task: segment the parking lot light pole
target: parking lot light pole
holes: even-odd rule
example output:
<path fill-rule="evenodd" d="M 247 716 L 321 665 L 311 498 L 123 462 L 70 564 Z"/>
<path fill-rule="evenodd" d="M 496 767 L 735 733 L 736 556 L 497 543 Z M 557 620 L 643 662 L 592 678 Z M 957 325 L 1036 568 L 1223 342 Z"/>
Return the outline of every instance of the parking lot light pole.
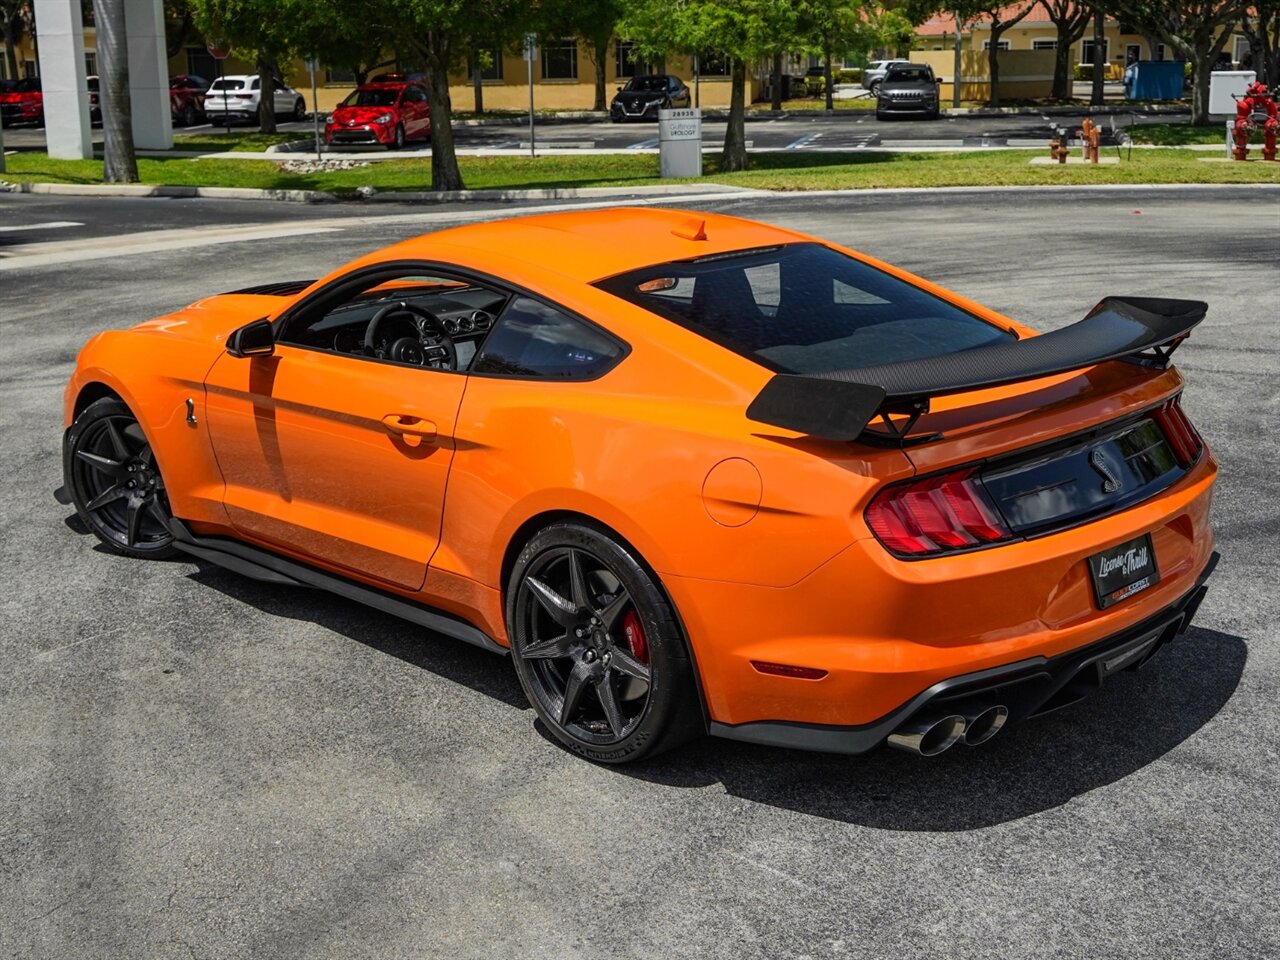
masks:
<path fill-rule="evenodd" d="M 531 157 L 536 157 L 536 141 L 535 136 L 534 111 L 533 63 L 537 54 L 536 35 L 531 33 L 524 36 L 524 56 L 527 66 L 527 71 L 529 94 L 529 121 L 530 151 Z"/>
<path fill-rule="evenodd" d="M 316 75 L 317 59 L 313 56 L 307 59 L 307 66 L 309 70 L 312 96 L 314 141 L 317 162 L 321 159 L 321 146 L 317 86 Z"/>

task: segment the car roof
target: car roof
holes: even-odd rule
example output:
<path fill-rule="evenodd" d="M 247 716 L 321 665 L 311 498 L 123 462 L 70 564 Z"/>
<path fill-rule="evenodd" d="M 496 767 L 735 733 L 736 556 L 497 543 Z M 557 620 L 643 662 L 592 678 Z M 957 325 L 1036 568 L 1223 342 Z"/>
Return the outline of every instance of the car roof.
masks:
<path fill-rule="evenodd" d="M 626 207 L 536 215 L 460 226 L 404 241 L 380 252 L 378 260 L 447 258 L 449 249 L 465 248 L 501 252 L 504 256 L 587 283 L 646 266 L 733 251 L 800 241 L 813 241 L 811 237 L 785 229 L 725 215 L 673 209 Z M 701 230 L 706 239 L 690 239 Z"/>

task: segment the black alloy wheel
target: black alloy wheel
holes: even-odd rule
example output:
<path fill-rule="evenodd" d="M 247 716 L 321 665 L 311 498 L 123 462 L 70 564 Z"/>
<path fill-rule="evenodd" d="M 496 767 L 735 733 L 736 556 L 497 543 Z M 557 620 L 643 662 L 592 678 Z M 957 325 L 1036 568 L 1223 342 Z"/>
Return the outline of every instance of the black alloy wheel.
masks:
<path fill-rule="evenodd" d="M 303 99 L 300 98 L 295 101 L 293 116 L 296 121 L 302 121 L 306 119 L 307 112 L 305 102 Z"/>
<path fill-rule="evenodd" d="M 406 144 L 406 134 L 403 124 L 398 124 L 395 130 L 393 142 L 387 146 L 389 150 L 402 150 Z"/>
<path fill-rule="evenodd" d="M 514 564 L 507 591 L 507 620 L 514 664 L 523 689 L 539 716 L 555 736 L 573 751 L 598 762 L 621 763 L 669 749 L 700 731 L 700 715 L 692 670 L 675 613 L 654 579 L 628 548 L 603 531 L 581 524 L 562 523 L 545 528 L 527 544 Z"/>
<path fill-rule="evenodd" d="M 187 127 L 194 126 L 197 121 L 197 112 L 194 104 L 189 102 L 182 108 L 181 119 L 182 125 Z"/>
<path fill-rule="evenodd" d="M 124 403 L 112 398 L 103 398 L 89 405 L 76 419 L 64 440 L 64 481 L 80 518 L 110 551 L 136 558 L 161 558 L 174 554 L 173 539 L 167 524 L 170 512 L 162 478 L 150 444 L 136 418 Z"/>

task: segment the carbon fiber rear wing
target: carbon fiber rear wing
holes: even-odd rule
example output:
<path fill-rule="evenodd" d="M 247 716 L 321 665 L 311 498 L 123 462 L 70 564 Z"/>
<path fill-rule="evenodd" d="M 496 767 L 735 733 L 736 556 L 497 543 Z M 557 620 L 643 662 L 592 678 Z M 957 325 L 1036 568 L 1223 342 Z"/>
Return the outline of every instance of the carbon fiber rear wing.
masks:
<path fill-rule="evenodd" d="M 746 415 L 755 421 L 831 440 L 881 439 L 901 440 L 927 408 L 932 397 L 997 386 L 1085 368 L 1108 360 L 1126 359 L 1159 367 L 1166 367 L 1171 354 L 1208 312 L 1205 302 L 1162 298 L 1106 297 L 1077 323 L 1049 333 L 920 360 L 807 375 L 774 375 L 749 406 Z M 867 429 L 877 417 L 883 420 L 885 431 Z M 892 415 L 906 415 L 908 422 L 895 424 Z"/>

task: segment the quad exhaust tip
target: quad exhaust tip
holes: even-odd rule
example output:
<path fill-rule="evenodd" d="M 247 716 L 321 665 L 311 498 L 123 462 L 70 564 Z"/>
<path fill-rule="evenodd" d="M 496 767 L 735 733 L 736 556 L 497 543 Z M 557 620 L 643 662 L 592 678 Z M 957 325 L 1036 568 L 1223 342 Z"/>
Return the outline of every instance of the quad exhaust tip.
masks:
<path fill-rule="evenodd" d="M 997 704 L 971 715 L 965 714 L 966 724 L 963 736 L 964 743 L 969 746 L 976 746 L 989 740 L 1001 730 L 1008 718 L 1008 710 L 1006 706 Z"/>
<path fill-rule="evenodd" d="M 887 741 L 890 746 L 922 756 L 935 756 L 947 750 L 963 736 L 966 728 L 965 718 L 957 714 L 943 715 L 924 715 L 913 718 L 888 737 Z"/>
<path fill-rule="evenodd" d="M 1008 708 L 1000 703 L 983 708 L 976 708 L 963 714 L 923 714 L 911 719 L 887 738 L 887 743 L 892 747 L 921 756 L 931 757 L 942 753 L 961 740 L 968 746 L 976 746 L 990 740 L 1002 729 L 1008 718 Z"/>

